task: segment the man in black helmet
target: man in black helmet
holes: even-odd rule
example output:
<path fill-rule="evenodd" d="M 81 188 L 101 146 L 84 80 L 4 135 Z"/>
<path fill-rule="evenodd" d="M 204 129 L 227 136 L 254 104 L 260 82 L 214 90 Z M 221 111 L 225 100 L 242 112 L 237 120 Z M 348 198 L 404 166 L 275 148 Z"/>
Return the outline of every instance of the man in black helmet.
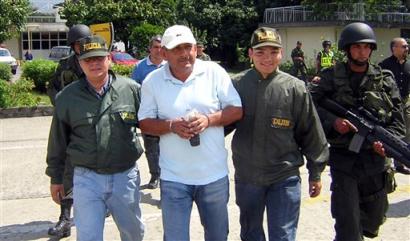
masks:
<path fill-rule="evenodd" d="M 68 38 L 67 40 L 68 44 L 72 49 L 74 53 L 65 58 L 61 59 L 51 82 L 49 83 L 47 92 L 53 105 L 55 105 L 55 100 L 56 94 L 69 84 L 78 79 L 83 75 L 83 71 L 80 66 L 78 58 L 80 50 L 79 40 L 92 34 L 88 26 L 82 24 L 78 24 L 71 27 L 68 33 Z M 56 225 L 48 230 L 48 234 L 52 236 L 63 237 L 70 236 L 72 223 L 70 217 L 71 208 L 73 203 L 72 195 L 70 195 L 70 190 L 72 190 L 73 182 L 73 169 L 70 162 L 69 164 L 68 160 L 65 164 L 63 185 L 66 196 L 64 197 L 60 197 L 60 209 L 61 211 L 59 219 Z"/>
<path fill-rule="evenodd" d="M 316 63 L 316 70 L 318 74 L 322 69 L 327 68 L 333 66 L 335 62 L 334 59 L 334 53 L 331 49 L 331 41 L 329 40 L 324 40 L 322 43 L 323 50 L 322 50 L 317 54 Z"/>
<path fill-rule="evenodd" d="M 351 122 L 324 109 L 319 104 L 324 98 L 328 98 L 348 109 L 363 108 L 378 118 L 383 127 L 401 139 L 405 133 L 403 114 L 403 109 L 399 91 L 390 72 L 383 71 L 379 66 L 368 63 L 373 50 L 377 48 L 376 38 L 373 30 L 365 23 L 351 23 L 342 30 L 338 45 L 347 55 L 347 61 L 338 63 L 336 65 L 322 71 L 319 80 L 308 85 L 318 110 L 330 147 L 330 154 L 329 163 L 332 180 L 331 187 L 331 210 L 332 216 L 335 220 L 336 241 L 361 241 L 366 237 L 375 238 L 378 234 L 379 228 L 385 220 L 385 214 L 388 208 L 387 191 L 387 169 L 390 164 L 386 160 L 385 151 L 381 142 L 364 142 L 358 154 L 349 150 L 348 147 L 357 129 Z"/>
<path fill-rule="evenodd" d="M 65 58 L 61 59 L 51 82 L 48 84 L 48 88 L 47 92 L 53 105 L 55 104 L 55 98 L 56 94 L 66 86 L 75 80 L 79 79 L 83 72 L 79 64 L 78 58 L 79 52 L 79 39 L 92 35 L 89 27 L 83 24 L 78 24 L 71 27 L 68 33 L 67 45 L 71 47 L 72 51 L 71 55 Z"/>

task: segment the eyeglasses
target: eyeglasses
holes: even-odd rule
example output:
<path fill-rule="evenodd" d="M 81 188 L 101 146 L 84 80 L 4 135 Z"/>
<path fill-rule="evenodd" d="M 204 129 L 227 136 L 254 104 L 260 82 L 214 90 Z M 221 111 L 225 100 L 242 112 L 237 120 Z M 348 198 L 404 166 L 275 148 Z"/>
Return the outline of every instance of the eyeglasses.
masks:
<path fill-rule="evenodd" d="M 409 48 L 409 45 L 403 45 L 401 46 L 395 46 L 398 47 L 405 49 Z"/>

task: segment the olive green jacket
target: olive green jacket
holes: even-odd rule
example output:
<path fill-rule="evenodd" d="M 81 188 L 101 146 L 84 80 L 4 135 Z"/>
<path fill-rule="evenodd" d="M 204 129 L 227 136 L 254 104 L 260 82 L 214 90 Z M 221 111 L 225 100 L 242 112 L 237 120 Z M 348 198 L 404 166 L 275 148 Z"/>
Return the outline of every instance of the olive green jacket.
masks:
<path fill-rule="evenodd" d="M 51 183 L 56 184 L 62 183 L 65 161 L 71 162 L 73 166 L 82 166 L 93 170 L 98 173 L 109 174 L 123 171 L 132 167 L 143 151 L 137 136 L 136 129 L 138 123 L 137 117 L 140 101 L 140 86 L 133 80 L 123 77 L 117 77 L 110 71 L 111 85 L 103 97 L 98 98 L 95 93 L 91 91 L 86 79 L 82 78 L 66 87 L 57 95 L 55 108 L 50 131 L 48 146 L 46 174 L 51 177 Z"/>
<path fill-rule="evenodd" d="M 233 160 L 235 168 L 235 179 L 259 185 L 269 185 L 283 180 L 294 175 L 299 175 L 299 167 L 304 164 L 303 154 L 307 159 L 307 167 L 309 171 L 309 180 L 318 181 L 328 158 L 328 145 L 321 124 L 310 95 L 306 90 L 304 82 L 290 75 L 278 70 L 273 73 L 265 79 L 254 69 L 249 69 L 234 77 L 234 85 L 241 98 L 244 114 L 243 118 L 236 123 L 236 131 L 233 137 L 232 146 Z"/>

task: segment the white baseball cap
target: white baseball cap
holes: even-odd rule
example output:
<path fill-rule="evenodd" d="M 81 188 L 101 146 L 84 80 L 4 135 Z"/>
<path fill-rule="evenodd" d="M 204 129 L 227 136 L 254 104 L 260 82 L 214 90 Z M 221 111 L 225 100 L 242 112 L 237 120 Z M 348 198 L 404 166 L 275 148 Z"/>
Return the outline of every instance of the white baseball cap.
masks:
<path fill-rule="evenodd" d="M 166 48 L 168 49 L 172 49 L 176 47 L 177 45 L 185 43 L 196 44 L 196 41 L 191 31 L 188 27 L 181 25 L 175 25 L 166 29 L 162 37 L 161 46 Z"/>

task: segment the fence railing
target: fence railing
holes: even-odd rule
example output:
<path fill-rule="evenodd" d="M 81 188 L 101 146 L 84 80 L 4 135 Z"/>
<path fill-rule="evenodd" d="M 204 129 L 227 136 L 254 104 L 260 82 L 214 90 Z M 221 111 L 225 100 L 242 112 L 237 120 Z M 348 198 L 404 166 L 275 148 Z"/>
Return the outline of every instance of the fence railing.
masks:
<path fill-rule="evenodd" d="M 362 4 L 354 4 L 347 8 L 336 7 L 328 8 L 332 5 L 324 6 L 324 10 L 328 10 L 318 14 L 311 9 L 303 6 L 297 6 L 273 8 L 266 8 L 264 14 L 264 24 L 281 24 L 288 23 L 307 22 L 352 21 L 363 21 L 393 24 L 410 24 L 410 13 L 396 12 L 366 13 Z"/>

